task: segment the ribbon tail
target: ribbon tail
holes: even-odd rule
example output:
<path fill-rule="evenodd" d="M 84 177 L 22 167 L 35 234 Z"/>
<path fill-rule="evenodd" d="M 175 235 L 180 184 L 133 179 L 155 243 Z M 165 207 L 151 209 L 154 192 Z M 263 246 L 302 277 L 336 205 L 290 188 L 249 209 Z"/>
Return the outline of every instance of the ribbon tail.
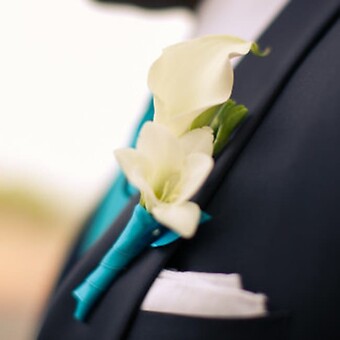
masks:
<path fill-rule="evenodd" d="M 76 301 L 76 308 L 74 314 L 74 318 L 81 321 L 85 319 L 95 303 L 103 294 L 118 275 L 125 269 L 127 265 L 145 249 L 150 243 L 154 241 L 158 234 L 159 225 L 149 213 L 141 206 L 137 205 L 134 210 L 133 214 L 126 227 L 113 246 L 103 258 L 97 268 L 71 293 Z"/>
<path fill-rule="evenodd" d="M 76 308 L 74 314 L 74 318 L 81 321 L 85 319 L 92 307 L 95 303 L 101 296 L 114 278 L 116 277 L 120 270 L 112 271 L 104 267 L 101 263 L 88 277 L 85 281 L 72 292 L 72 296 L 76 299 Z"/>
<path fill-rule="evenodd" d="M 166 230 L 165 227 L 163 232 L 158 239 L 156 239 L 152 244 L 151 242 L 151 247 L 155 248 L 164 246 L 174 242 L 180 238 L 181 236 L 175 232 L 171 230 L 167 229 Z M 211 220 L 211 216 L 207 213 L 203 211 L 201 211 L 200 224 L 206 223 L 207 222 Z"/>

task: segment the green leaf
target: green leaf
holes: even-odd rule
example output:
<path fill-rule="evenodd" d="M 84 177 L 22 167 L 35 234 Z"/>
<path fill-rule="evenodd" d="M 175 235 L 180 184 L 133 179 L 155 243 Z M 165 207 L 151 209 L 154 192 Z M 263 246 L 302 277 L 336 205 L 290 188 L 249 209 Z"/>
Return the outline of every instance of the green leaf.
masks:
<path fill-rule="evenodd" d="M 221 152 L 225 145 L 229 142 L 230 138 L 235 130 L 241 123 L 246 117 L 248 113 L 248 109 L 242 105 L 238 105 L 234 104 L 227 109 L 223 112 L 223 117 L 221 117 L 220 124 L 218 129 L 216 135 L 214 143 L 214 156 Z"/>
<path fill-rule="evenodd" d="M 219 109 L 221 108 L 222 104 L 211 107 L 202 113 L 193 121 L 191 126 L 190 129 L 191 130 L 198 128 L 201 128 L 206 126 L 210 126 L 211 123 Z"/>
<path fill-rule="evenodd" d="M 213 118 L 213 119 L 210 124 L 210 126 L 213 130 L 215 135 L 215 137 L 220 126 L 223 122 L 227 114 L 236 104 L 236 103 L 234 100 L 230 99 L 223 104 L 220 107 Z"/>
<path fill-rule="evenodd" d="M 260 57 L 264 57 L 268 55 L 271 51 L 272 50 L 268 47 L 263 50 L 262 51 L 258 44 L 254 42 L 251 47 L 251 52 L 256 56 Z"/>
<path fill-rule="evenodd" d="M 247 116 L 248 110 L 244 105 L 238 105 L 234 100 L 230 99 L 222 104 L 213 107 L 208 109 L 195 119 L 191 126 L 191 129 L 201 128 L 205 126 L 208 126 L 212 128 L 214 135 L 214 155 L 218 154 L 229 141 L 234 131 L 240 124 L 244 119 Z"/>

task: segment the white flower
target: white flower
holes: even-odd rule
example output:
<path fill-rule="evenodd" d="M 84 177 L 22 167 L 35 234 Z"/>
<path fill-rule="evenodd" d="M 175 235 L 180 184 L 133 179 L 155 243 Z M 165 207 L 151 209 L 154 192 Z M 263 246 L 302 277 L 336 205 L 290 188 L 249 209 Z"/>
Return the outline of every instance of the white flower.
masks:
<path fill-rule="evenodd" d="M 234 57 L 247 54 L 252 46 L 252 42 L 245 41 L 236 37 L 224 35 L 212 35 L 177 44 L 166 48 L 160 58 L 156 60 L 149 71 L 148 82 L 149 87 L 154 96 L 155 110 L 155 121 L 168 126 L 176 135 L 180 135 L 189 129 L 192 122 L 202 112 L 211 107 L 227 101 L 230 97 L 233 85 L 233 72 L 230 59 Z"/>
<path fill-rule="evenodd" d="M 126 148 L 115 151 L 116 158 L 130 182 L 141 191 L 141 200 L 145 205 L 146 209 L 152 214 L 157 221 L 186 238 L 191 237 L 195 232 L 200 220 L 200 209 L 197 204 L 188 201 L 198 190 L 204 182 L 213 167 L 213 138 L 211 129 L 207 128 L 192 130 L 178 139 L 170 130 L 163 126 L 154 122 L 148 122 L 143 127 L 138 140 L 136 149 Z"/>

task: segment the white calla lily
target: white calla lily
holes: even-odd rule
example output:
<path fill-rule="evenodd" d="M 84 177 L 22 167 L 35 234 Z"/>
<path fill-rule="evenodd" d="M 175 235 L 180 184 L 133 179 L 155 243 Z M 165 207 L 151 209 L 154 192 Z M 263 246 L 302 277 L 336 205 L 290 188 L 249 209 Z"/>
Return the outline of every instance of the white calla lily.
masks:
<path fill-rule="evenodd" d="M 211 35 L 173 45 L 165 49 L 160 57 L 154 63 L 149 70 L 148 83 L 149 87 L 154 96 L 155 112 L 155 121 L 168 126 L 176 135 L 180 135 L 187 131 L 195 118 L 202 112 L 211 107 L 227 101 L 230 97 L 233 85 L 233 70 L 230 61 L 233 57 L 244 55 L 250 51 L 252 43 L 233 36 L 221 35 Z"/>
<path fill-rule="evenodd" d="M 191 237 L 195 232 L 200 220 L 200 209 L 197 204 L 188 201 L 199 189 L 213 168 L 212 147 L 213 141 L 212 130 L 208 128 L 199 129 L 189 132 L 190 135 L 178 138 L 167 128 L 155 122 L 148 122 L 143 126 L 138 140 L 136 149 L 127 148 L 114 151 L 115 155 L 129 181 L 141 191 L 141 200 L 147 209 L 157 221 L 186 238 Z"/>

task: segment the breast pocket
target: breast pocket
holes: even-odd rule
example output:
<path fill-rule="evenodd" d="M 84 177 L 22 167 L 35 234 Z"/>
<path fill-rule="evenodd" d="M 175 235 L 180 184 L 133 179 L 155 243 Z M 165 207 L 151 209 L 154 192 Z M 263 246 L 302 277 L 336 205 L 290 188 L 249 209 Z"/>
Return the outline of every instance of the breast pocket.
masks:
<path fill-rule="evenodd" d="M 278 340 L 284 340 L 288 339 L 289 323 L 289 314 L 284 312 L 274 312 L 265 317 L 241 319 L 221 319 L 197 317 L 180 316 L 171 314 L 141 311 L 132 325 L 127 340 L 194 340 Z"/>

